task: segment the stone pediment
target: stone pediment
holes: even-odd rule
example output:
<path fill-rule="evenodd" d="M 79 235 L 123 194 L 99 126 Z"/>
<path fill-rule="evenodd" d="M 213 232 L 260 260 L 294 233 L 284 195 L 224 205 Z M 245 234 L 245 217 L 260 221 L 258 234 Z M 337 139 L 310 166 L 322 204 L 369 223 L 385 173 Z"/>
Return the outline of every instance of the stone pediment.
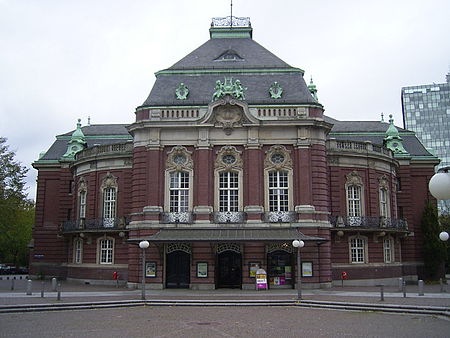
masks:
<path fill-rule="evenodd" d="M 229 135 L 233 132 L 233 128 L 251 125 L 259 125 L 260 121 L 250 114 L 247 103 L 236 99 L 229 95 L 226 95 L 221 98 L 208 104 L 208 111 L 200 124 L 213 124 L 215 127 L 224 129 L 225 134 Z"/>

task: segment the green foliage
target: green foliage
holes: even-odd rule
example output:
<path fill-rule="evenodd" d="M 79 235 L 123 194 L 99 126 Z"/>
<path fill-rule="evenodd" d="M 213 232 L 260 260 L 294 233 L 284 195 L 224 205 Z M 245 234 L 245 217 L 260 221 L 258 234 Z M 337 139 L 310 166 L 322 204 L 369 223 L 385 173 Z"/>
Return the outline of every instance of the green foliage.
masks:
<path fill-rule="evenodd" d="M 28 260 L 28 250 L 27 246 L 31 238 L 32 226 L 34 222 L 34 202 L 30 201 L 26 199 L 24 179 L 28 170 L 15 160 L 15 153 L 9 150 L 6 138 L 0 136 L 0 262 L 5 263 L 11 263 L 17 266 L 26 265 Z"/>
<path fill-rule="evenodd" d="M 439 233 L 442 231 L 439 223 L 438 212 L 436 206 L 428 200 L 425 206 L 422 216 L 421 224 L 423 236 L 423 249 L 424 259 L 426 278 L 432 280 L 436 280 L 442 277 L 444 264 L 447 258 L 446 243 L 443 243 L 439 238 Z"/>

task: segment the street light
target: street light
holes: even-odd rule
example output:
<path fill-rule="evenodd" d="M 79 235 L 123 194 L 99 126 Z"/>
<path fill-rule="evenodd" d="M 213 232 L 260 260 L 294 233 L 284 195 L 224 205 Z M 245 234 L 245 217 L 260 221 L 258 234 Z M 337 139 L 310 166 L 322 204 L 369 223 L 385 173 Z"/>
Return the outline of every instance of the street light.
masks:
<path fill-rule="evenodd" d="M 302 298 L 301 287 L 301 266 L 300 249 L 305 245 L 304 241 L 300 240 L 294 240 L 292 243 L 293 247 L 294 247 L 298 249 L 297 256 L 297 286 L 298 296 L 298 300 L 301 300 Z"/>
<path fill-rule="evenodd" d="M 146 240 L 144 240 L 139 243 L 139 246 L 142 250 L 142 291 L 142 295 L 141 299 L 144 300 L 146 299 L 145 294 L 145 259 L 145 248 L 146 250 L 149 246 L 149 242 Z"/>
<path fill-rule="evenodd" d="M 430 192 L 436 199 L 441 200 L 446 200 L 450 199 L 450 172 L 449 174 L 450 167 L 446 167 L 438 170 L 438 172 L 430 179 L 429 184 L 429 188 Z M 444 231 L 439 234 L 440 241 L 447 241 L 449 238 L 449 234 Z"/>

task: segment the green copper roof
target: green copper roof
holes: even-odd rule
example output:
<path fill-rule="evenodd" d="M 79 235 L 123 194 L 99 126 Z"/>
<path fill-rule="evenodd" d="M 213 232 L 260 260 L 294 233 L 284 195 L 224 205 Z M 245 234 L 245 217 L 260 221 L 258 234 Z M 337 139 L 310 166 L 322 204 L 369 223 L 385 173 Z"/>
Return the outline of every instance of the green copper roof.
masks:
<path fill-rule="evenodd" d="M 409 155 L 408 150 L 407 152 L 403 146 L 403 140 L 400 136 L 400 134 L 397 128 L 395 127 L 393 117 L 391 113 L 390 117 L 388 130 L 387 128 L 386 132 L 386 136 L 384 139 L 387 148 L 391 149 L 392 150 L 394 154 L 398 155 L 399 154 L 405 155 Z"/>

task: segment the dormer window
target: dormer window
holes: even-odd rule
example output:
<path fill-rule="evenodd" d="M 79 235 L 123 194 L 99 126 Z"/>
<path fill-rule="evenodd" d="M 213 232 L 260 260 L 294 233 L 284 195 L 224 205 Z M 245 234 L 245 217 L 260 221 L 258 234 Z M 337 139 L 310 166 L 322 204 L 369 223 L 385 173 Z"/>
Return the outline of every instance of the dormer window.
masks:
<path fill-rule="evenodd" d="M 237 52 L 231 49 L 228 50 L 224 52 L 213 61 L 244 61 L 244 59 L 240 56 L 239 56 Z"/>

